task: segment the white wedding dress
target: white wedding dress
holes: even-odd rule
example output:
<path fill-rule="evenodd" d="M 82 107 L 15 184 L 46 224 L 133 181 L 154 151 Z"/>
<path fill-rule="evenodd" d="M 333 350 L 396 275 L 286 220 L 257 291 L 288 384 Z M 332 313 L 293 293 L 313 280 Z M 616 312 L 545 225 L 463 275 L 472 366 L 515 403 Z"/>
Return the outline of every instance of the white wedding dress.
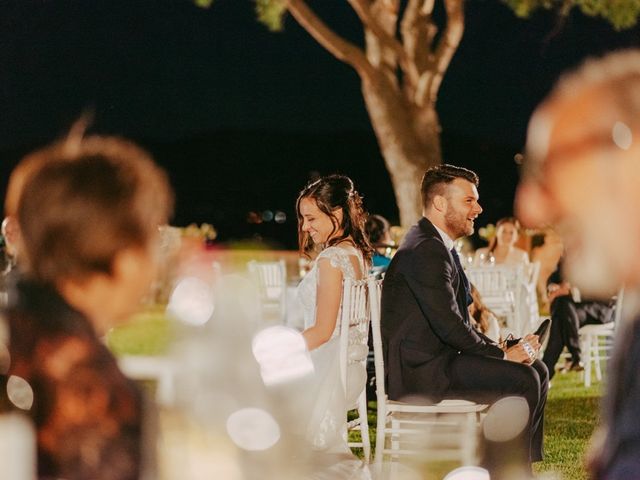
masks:
<path fill-rule="evenodd" d="M 304 395 L 308 421 L 305 430 L 305 437 L 310 443 L 313 449 L 336 453 L 350 452 L 343 435 L 347 409 L 355 404 L 366 383 L 366 367 L 360 362 L 350 362 L 347 372 L 347 391 L 345 395 L 340 373 L 339 345 L 340 327 L 340 311 L 331 340 L 310 352 L 315 371 L 313 379 Z M 344 278 L 357 280 L 360 273 L 366 271 L 362 254 L 353 246 L 343 247 L 332 246 L 327 248 L 320 253 L 313 266 L 298 286 L 298 295 L 304 311 L 305 329 L 315 324 L 318 273 L 317 266 L 322 259 L 328 259 L 333 267 L 340 269 Z M 352 261 L 353 257 L 357 257 L 357 262 L 361 271 L 356 273 Z M 361 360 L 366 358 L 366 351 L 362 359 L 353 359 L 354 352 L 349 352 L 350 360 Z M 355 330 L 349 334 L 358 335 Z"/>

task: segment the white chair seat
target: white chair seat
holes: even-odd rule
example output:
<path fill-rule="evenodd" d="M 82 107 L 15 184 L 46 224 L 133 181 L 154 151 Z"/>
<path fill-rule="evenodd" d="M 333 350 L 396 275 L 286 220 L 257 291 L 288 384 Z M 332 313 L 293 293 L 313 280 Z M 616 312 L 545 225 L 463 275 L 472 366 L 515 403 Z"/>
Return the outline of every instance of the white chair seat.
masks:
<path fill-rule="evenodd" d="M 474 403 L 474 402 L 463 400 L 444 400 L 436 404 L 430 405 L 419 405 L 396 401 L 386 399 L 387 405 L 392 405 L 395 411 L 402 412 L 420 412 L 427 413 L 431 412 L 438 413 L 464 413 L 481 412 L 488 408 L 488 405 Z"/>

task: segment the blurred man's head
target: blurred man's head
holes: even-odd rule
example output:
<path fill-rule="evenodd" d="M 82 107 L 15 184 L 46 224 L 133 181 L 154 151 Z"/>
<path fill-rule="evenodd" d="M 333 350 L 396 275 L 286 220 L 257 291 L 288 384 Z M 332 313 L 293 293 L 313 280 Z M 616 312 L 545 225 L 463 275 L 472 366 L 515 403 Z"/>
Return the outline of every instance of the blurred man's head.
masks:
<path fill-rule="evenodd" d="M 601 59 L 588 61 L 578 70 L 562 78 L 548 97 L 534 113 L 529 126 L 525 169 L 516 195 L 516 207 L 519 217 L 529 226 L 553 225 L 564 239 L 567 253 L 565 265 L 569 278 L 591 294 L 609 295 L 622 282 L 640 283 L 640 218 L 637 209 L 640 204 L 640 50 L 613 53 Z"/>
<path fill-rule="evenodd" d="M 45 165 L 50 162 L 62 160 L 64 161 L 73 160 L 81 147 L 84 134 L 90 119 L 84 114 L 71 127 L 65 139 L 30 153 L 23 157 L 11 172 L 7 186 L 4 204 L 4 218 L 2 222 L 2 233 L 5 239 L 7 252 L 15 261 L 18 257 L 21 240 L 20 229 L 17 218 L 18 202 L 27 181 L 37 173 Z"/>
<path fill-rule="evenodd" d="M 110 303 L 102 307 L 110 319 L 125 318 L 135 307 L 153 279 L 155 250 L 159 226 L 167 222 L 173 198 L 166 174 L 155 164 L 147 153 L 128 141 L 111 137 L 89 136 L 81 139 L 74 149 L 60 149 L 49 147 L 39 152 L 48 159 L 25 180 L 18 199 L 17 217 L 21 232 L 22 267 L 31 279 L 59 288 L 64 293 L 82 291 L 88 284 L 106 286 L 110 292 Z"/>

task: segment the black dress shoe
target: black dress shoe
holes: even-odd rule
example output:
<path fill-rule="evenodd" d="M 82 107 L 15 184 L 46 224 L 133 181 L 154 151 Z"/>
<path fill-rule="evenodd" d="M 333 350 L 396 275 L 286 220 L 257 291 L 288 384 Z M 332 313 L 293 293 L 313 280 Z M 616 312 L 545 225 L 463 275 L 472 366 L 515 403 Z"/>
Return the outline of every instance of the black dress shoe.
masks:
<path fill-rule="evenodd" d="M 534 333 L 536 335 L 539 337 L 538 341 L 540 345 L 544 345 L 544 343 L 548 337 L 550 330 L 551 323 L 551 319 L 547 318 L 541 323 Z"/>
<path fill-rule="evenodd" d="M 572 371 L 577 372 L 585 371 L 584 370 L 584 364 L 579 360 L 567 360 L 565 364 L 561 370 L 561 373 L 567 373 Z"/>

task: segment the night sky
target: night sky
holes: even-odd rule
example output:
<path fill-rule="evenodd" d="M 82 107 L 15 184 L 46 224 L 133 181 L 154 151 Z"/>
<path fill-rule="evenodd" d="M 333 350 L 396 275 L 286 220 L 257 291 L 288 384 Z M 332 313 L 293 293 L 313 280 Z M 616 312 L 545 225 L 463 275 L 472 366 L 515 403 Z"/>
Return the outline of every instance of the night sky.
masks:
<path fill-rule="evenodd" d="M 178 200 L 174 223 L 210 222 L 219 230 L 221 240 L 241 239 L 257 235 L 289 247 L 295 245 L 294 203 L 297 192 L 314 173 L 342 172 L 350 175 L 365 196 L 367 208 L 397 220 L 391 188 L 362 101 L 357 74 L 322 49 L 289 17 L 283 33 L 270 33 L 256 21 L 250 0 L 217 0 L 210 9 L 200 9 L 187 0 L 94 0 L 88 1 L 16 0 L 0 2 L 0 150 L 3 185 L 12 166 L 25 152 L 59 137 L 82 112 L 94 113 L 92 132 L 123 135 L 141 143 L 169 170 Z M 523 147 L 528 117 L 561 72 L 579 63 L 582 58 L 625 46 L 640 45 L 640 27 L 618 34 L 606 22 L 572 14 L 562 25 L 552 13 L 541 13 L 522 21 L 497 0 L 469 0 L 465 36 L 445 78 L 437 106 L 442 120 L 445 161 L 476 169 L 481 176 L 481 202 L 486 209 L 478 224 L 483 225 L 509 213 L 518 172 L 512 157 Z M 344 35 L 359 43 L 361 35 L 356 17 L 343 0 L 319 0 L 310 3 L 322 7 L 322 15 Z M 290 218 L 283 224 L 248 225 L 245 220 L 250 211 L 283 210 Z"/>

